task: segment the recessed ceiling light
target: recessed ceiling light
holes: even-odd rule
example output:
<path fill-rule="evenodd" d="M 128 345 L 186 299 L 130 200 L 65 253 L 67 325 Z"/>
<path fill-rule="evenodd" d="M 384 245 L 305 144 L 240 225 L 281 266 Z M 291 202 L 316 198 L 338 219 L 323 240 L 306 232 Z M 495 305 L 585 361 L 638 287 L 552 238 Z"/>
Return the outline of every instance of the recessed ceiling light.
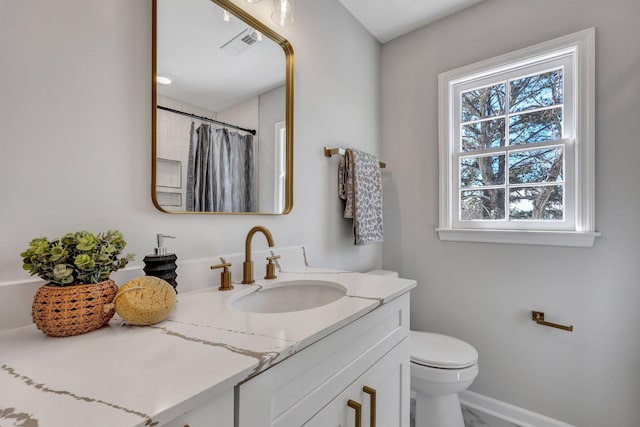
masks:
<path fill-rule="evenodd" d="M 158 75 L 157 77 L 156 75 L 156 82 L 159 84 L 167 85 L 172 83 L 172 81 L 170 78 L 163 76 Z"/>

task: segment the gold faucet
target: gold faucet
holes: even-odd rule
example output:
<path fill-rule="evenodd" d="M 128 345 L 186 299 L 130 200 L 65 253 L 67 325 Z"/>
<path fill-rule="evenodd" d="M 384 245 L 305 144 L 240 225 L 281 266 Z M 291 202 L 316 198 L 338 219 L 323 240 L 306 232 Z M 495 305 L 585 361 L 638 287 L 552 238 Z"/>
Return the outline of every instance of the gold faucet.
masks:
<path fill-rule="evenodd" d="M 269 247 L 273 247 L 274 245 L 273 239 L 270 231 L 266 227 L 258 225 L 260 226 L 254 226 L 249 232 L 246 238 L 245 247 L 245 260 L 243 264 L 243 277 L 242 284 L 251 284 L 255 283 L 253 276 L 253 264 L 251 250 L 251 242 L 253 237 L 256 232 L 262 232 L 265 236 L 267 240 Z"/>

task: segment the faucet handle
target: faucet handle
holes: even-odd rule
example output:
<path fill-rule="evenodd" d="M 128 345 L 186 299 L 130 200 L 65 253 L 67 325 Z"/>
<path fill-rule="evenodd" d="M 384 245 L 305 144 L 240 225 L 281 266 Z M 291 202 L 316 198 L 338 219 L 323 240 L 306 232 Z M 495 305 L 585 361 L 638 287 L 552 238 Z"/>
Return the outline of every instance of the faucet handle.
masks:
<path fill-rule="evenodd" d="M 268 262 L 266 266 L 266 274 L 264 278 L 264 279 L 269 280 L 277 278 L 276 273 L 275 275 L 275 270 L 276 264 L 275 266 L 274 260 L 279 259 L 281 255 L 277 255 L 275 256 L 271 256 L 266 258 Z"/>
<path fill-rule="evenodd" d="M 218 289 L 222 291 L 232 290 L 234 288 L 231 284 L 231 273 L 228 268 L 233 265 L 230 263 L 221 263 L 223 264 L 213 265 L 209 268 L 214 269 L 223 268 L 223 271 L 221 273 L 221 284 Z"/>

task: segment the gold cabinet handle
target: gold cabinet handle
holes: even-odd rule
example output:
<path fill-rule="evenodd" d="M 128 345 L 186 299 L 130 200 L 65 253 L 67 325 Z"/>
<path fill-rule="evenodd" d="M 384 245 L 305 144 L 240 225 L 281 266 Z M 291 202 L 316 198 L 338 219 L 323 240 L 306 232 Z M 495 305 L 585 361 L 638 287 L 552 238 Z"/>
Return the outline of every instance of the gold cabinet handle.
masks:
<path fill-rule="evenodd" d="M 537 324 L 555 328 L 571 332 L 573 331 L 573 325 L 569 325 L 569 326 L 548 322 L 544 320 L 544 312 L 532 311 L 532 320 L 536 322 Z"/>
<path fill-rule="evenodd" d="M 364 386 L 362 391 L 370 395 L 370 427 L 376 427 L 376 391 L 375 389 L 368 386 Z"/>
<path fill-rule="evenodd" d="M 350 399 L 348 401 L 348 407 L 353 408 L 355 411 L 355 427 L 361 427 L 361 404 L 357 402 Z"/>

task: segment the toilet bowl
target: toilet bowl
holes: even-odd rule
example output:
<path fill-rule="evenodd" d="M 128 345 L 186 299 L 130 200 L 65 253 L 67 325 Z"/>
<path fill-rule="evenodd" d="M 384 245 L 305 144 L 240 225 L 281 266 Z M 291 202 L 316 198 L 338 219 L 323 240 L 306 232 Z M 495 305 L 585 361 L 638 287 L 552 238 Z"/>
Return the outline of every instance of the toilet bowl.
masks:
<path fill-rule="evenodd" d="M 478 354 L 475 348 L 462 340 L 445 335 L 427 332 L 410 331 L 410 371 L 411 393 L 415 398 L 415 427 L 464 427 L 463 419 L 458 394 L 468 388 L 474 380 L 478 373 Z M 374 270 L 367 273 L 392 277 L 398 277 L 398 273 L 384 270 Z"/>
<path fill-rule="evenodd" d="M 411 331 L 410 335 L 411 361 L 410 365 L 411 389 L 415 396 L 415 427 L 465 427 L 458 397 L 458 393 L 468 388 L 478 374 L 478 353 L 471 345 L 459 339 L 444 335 L 427 332 Z"/>

